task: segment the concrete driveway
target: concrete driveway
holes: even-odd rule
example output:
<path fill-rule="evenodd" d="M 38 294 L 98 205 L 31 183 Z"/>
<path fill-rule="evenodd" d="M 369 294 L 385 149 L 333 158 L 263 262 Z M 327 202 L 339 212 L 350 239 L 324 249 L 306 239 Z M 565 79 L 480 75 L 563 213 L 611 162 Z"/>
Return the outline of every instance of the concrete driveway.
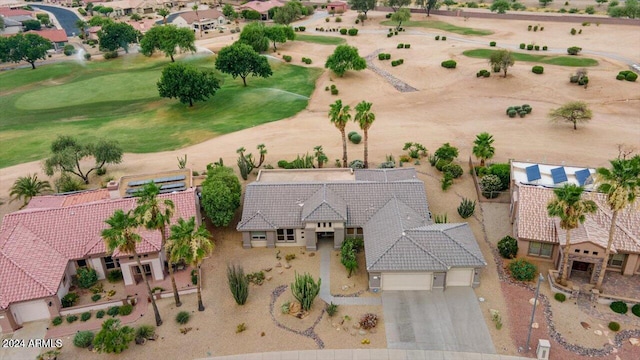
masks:
<path fill-rule="evenodd" d="M 443 291 L 385 291 L 382 295 L 388 349 L 436 350 L 496 354 L 495 349 L 473 290 L 467 287 L 451 287 Z"/>
<path fill-rule="evenodd" d="M 46 333 L 46 329 L 50 322 L 45 320 L 40 321 L 28 322 L 14 333 L 1 338 L 3 339 L 7 338 L 16 340 L 24 340 L 25 347 L 22 347 L 22 342 L 12 343 L 12 347 L 0 347 L 0 359 L 35 359 L 37 355 L 39 355 L 41 351 L 51 349 L 44 349 L 37 347 L 28 347 L 28 340 L 39 339 L 44 339 Z M 64 339 L 62 344 L 70 346 L 71 344 L 69 340 Z M 21 344 L 18 346 L 13 344 Z"/>

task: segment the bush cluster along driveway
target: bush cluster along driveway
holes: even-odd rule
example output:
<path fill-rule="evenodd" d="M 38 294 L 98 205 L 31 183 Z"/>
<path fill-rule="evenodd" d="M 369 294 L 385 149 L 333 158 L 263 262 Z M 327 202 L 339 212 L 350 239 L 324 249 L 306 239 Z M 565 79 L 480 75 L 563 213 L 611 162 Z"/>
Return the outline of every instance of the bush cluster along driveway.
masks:
<path fill-rule="evenodd" d="M 175 149 L 226 133 L 292 116 L 306 107 L 321 70 L 277 63 L 271 63 L 274 73 L 270 79 L 252 78 L 248 87 L 242 87 L 242 81 L 220 74 L 222 87 L 212 98 L 189 109 L 175 100 L 161 99 L 158 94 L 156 83 L 167 60 L 148 59 L 139 54 L 105 62 L 90 62 L 83 66 L 74 62 L 59 63 L 32 70 L 22 69 L 0 74 L 0 140 L 3 144 L 3 150 L 0 154 L 0 168 L 43 158 L 48 152 L 48 146 L 57 135 L 62 134 L 90 138 L 108 137 L 119 140 L 126 152 L 152 152 Z M 214 70 L 213 58 L 197 56 L 186 59 L 198 67 Z"/>

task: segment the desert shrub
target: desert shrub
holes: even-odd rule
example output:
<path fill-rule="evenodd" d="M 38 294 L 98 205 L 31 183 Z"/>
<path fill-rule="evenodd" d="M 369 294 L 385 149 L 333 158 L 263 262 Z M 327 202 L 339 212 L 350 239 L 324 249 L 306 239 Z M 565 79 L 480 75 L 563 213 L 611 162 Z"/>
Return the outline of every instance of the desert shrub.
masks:
<path fill-rule="evenodd" d="M 459 178 L 463 173 L 464 172 L 461 166 L 457 164 L 453 163 L 446 164 L 448 165 L 443 166 L 442 170 L 445 174 L 449 174 L 454 178 Z"/>
<path fill-rule="evenodd" d="M 585 9 L 585 13 L 591 15 L 595 14 L 595 8 L 592 6 L 587 6 Z"/>
<path fill-rule="evenodd" d="M 341 28 L 339 31 L 341 35 L 346 35 L 347 33 L 347 29 L 345 28 Z"/>
<path fill-rule="evenodd" d="M 312 63 L 312 60 L 309 58 L 303 57 L 302 60 L 302 62 L 308 65 Z"/>
<path fill-rule="evenodd" d="M 450 188 L 453 183 L 453 179 L 452 175 L 448 173 L 444 173 L 442 178 L 441 181 L 441 189 L 444 191 L 448 190 L 448 188 Z"/>
<path fill-rule="evenodd" d="M 350 131 L 347 135 L 348 140 L 351 140 L 351 137 L 359 133 L 356 131 Z"/>
<path fill-rule="evenodd" d="M 119 269 L 115 269 L 110 271 L 107 273 L 107 278 L 109 282 L 114 283 L 119 281 L 123 279 L 121 270 Z"/>
<path fill-rule="evenodd" d="M 534 46 L 533 44 L 528 44 L 527 46 L 527 50 L 533 50 Z"/>
<path fill-rule="evenodd" d="M 112 52 L 107 52 L 103 54 L 104 59 L 110 59 L 117 58 L 118 56 L 118 52 L 116 51 L 110 51 Z"/>
<path fill-rule="evenodd" d="M 277 162 L 277 166 L 280 168 L 285 168 L 283 169 L 291 168 L 290 165 L 290 163 L 286 160 L 280 160 Z"/>
<path fill-rule="evenodd" d="M 483 70 L 479 70 L 476 74 L 476 77 L 488 77 L 490 76 L 490 72 L 488 70 L 484 69 L 481 69 Z"/>
<path fill-rule="evenodd" d="M 619 80 L 625 80 L 625 75 L 619 73 L 618 75 L 617 73 L 616 79 Z"/>
<path fill-rule="evenodd" d="M 571 35 L 575 35 L 577 32 L 577 30 L 575 28 L 571 28 L 570 33 Z"/>
<path fill-rule="evenodd" d="M 185 324 L 189 321 L 190 317 L 190 316 L 189 312 L 185 311 L 182 311 L 178 313 L 176 317 L 176 321 L 180 324 Z"/>
<path fill-rule="evenodd" d="M 481 178 L 480 183 L 480 187 L 482 191 L 482 195 L 486 198 L 491 199 L 497 197 L 502 186 L 501 179 L 497 176 L 492 174 L 488 174 Z"/>
<path fill-rule="evenodd" d="M 497 248 L 501 256 L 506 259 L 511 259 L 516 257 L 518 250 L 518 244 L 516 239 L 512 237 L 507 235 L 500 240 L 497 244 Z"/>
<path fill-rule="evenodd" d="M 566 295 L 562 293 L 555 293 L 554 297 L 556 301 L 562 302 L 566 301 Z"/>
<path fill-rule="evenodd" d="M 354 160 L 349 163 L 349 168 L 354 169 L 364 169 L 364 162 L 361 160 Z"/>
<path fill-rule="evenodd" d="M 72 292 L 68 292 L 61 300 L 61 304 L 63 308 L 74 306 L 77 301 L 78 301 L 79 297 L 78 293 Z"/>
<path fill-rule="evenodd" d="M 539 51 L 540 50 L 540 46 L 538 45 L 534 45 L 534 50 Z"/>
<path fill-rule="evenodd" d="M 62 324 L 63 320 L 61 316 L 59 316 L 55 317 L 52 321 L 52 324 L 55 326 L 57 326 L 61 324 Z"/>
<path fill-rule="evenodd" d="M 567 53 L 570 55 L 576 55 L 583 49 L 581 48 L 576 46 L 572 46 L 567 49 Z"/>
<path fill-rule="evenodd" d="M 227 277 L 230 290 L 235 300 L 238 305 L 244 305 L 248 297 L 249 286 L 249 282 L 245 275 L 242 266 L 227 266 Z"/>
<path fill-rule="evenodd" d="M 443 159 L 449 162 L 453 161 L 459 155 L 459 151 L 456 147 L 452 146 L 448 143 L 445 143 L 435 151 L 433 155 L 437 157 L 439 159 Z M 437 169 L 441 171 L 443 170 L 441 169 Z M 436 167 L 438 167 L 437 165 L 436 163 Z"/>
<path fill-rule="evenodd" d="M 409 49 L 411 46 L 411 44 L 404 44 L 404 48 L 407 49 Z"/>
<path fill-rule="evenodd" d="M 616 322 L 611 322 L 608 324 L 608 328 L 613 331 L 616 332 L 620 330 L 620 324 Z"/>
<path fill-rule="evenodd" d="M 486 175 L 489 174 L 489 169 L 483 166 L 476 166 L 475 165 L 474 170 L 477 176 L 481 177 Z"/>
<path fill-rule="evenodd" d="M 532 68 L 532 72 L 536 74 L 542 74 L 544 70 L 543 66 L 533 66 Z"/>
<path fill-rule="evenodd" d="M 65 45 L 63 49 L 63 53 L 67 56 L 69 56 L 75 53 L 75 49 L 73 45 L 67 44 L 69 45 Z"/>
<path fill-rule="evenodd" d="M 501 184 L 501 191 L 507 190 L 509 188 L 510 180 L 510 164 L 497 163 L 493 164 L 489 167 L 489 174 L 495 175 L 500 178 Z M 526 110 L 521 110 L 525 111 L 526 114 Z"/>
<path fill-rule="evenodd" d="M 359 144 L 361 142 L 362 138 L 362 136 L 360 134 L 356 133 L 350 139 L 350 141 L 354 144 Z"/>
<path fill-rule="evenodd" d="M 442 171 L 443 171 L 444 167 L 448 165 L 450 162 L 449 160 L 445 159 L 438 159 L 436 162 L 435 166 L 437 170 Z"/>
<path fill-rule="evenodd" d="M 340 17 L 336 17 L 335 20 L 336 23 L 338 23 L 342 22 L 342 18 Z"/>
<path fill-rule="evenodd" d="M 397 49 L 401 49 L 404 48 L 404 44 L 403 43 L 399 43 L 398 45 L 397 43 Z"/>
<path fill-rule="evenodd" d="M 447 61 L 443 61 L 441 64 L 442 67 L 450 69 L 455 68 L 456 68 L 457 62 L 453 60 L 445 60 Z"/>
<path fill-rule="evenodd" d="M 127 304 L 120 307 L 118 313 L 121 316 L 125 316 L 131 314 L 133 310 L 133 306 L 131 304 Z"/>
<path fill-rule="evenodd" d="M 442 36 L 441 39 L 442 41 L 446 41 L 447 37 L 446 36 Z"/>
<path fill-rule="evenodd" d="M 436 36 L 435 37 L 436 42 L 438 40 L 440 40 L 440 36 L 438 35 Z"/>
<path fill-rule="evenodd" d="M 96 312 L 96 318 L 103 318 L 106 313 L 104 310 L 100 310 Z"/>
<path fill-rule="evenodd" d="M 625 79 L 626 81 L 635 82 L 638 77 L 638 74 L 632 71 L 628 71 L 625 76 Z"/>
<path fill-rule="evenodd" d="M 528 25 L 527 29 L 529 30 L 527 31 L 531 31 L 532 29 L 532 25 Z"/>
<path fill-rule="evenodd" d="M 477 8 L 479 7 L 477 3 L 475 2 L 467 2 L 466 5 L 468 8 Z"/>
<path fill-rule="evenodd" d="M 632 306 L 632 313 L 637 316 L 640 317 L 640 304 L 636 304 Z"/>
<path fill-rule="evenodd" d="M 536 25 L 535 25 L 533 29 L 534 32 L 537 32 L 538 31 L 538 27 L 540 26 Z"/>
<path fill-rule="evenodd" d="M 488 44 L 492 47 L 495 47 L 496 46 L 496 42 L 494 41 L 492 41 Z"/>
<path fill-rule="evenodd" d="M 283 55 L 283 60 L 284 58 L 285 62 L 291 62 L 292 60 L 292 56 L 287 55 Z"/>
<path fill-rule="evenodd" d="M 525 43 L 520 43 L 519 46 L 520 49 L 525 49 L 526 45 Z"/>
<path fill-rule="evenodd" d="M 77 277 L 78 285 L 82 288 L 86 289 L 92 287 L 96 283 L 98 279 L 96 270 L 92 268 L 82 267 L 77 270 Z"/>
<path fill-rule="evenodd" d="M 108 170 L 104 167 L 98 167 L 100 168 L 96 169 L 96 175 L 101 176 L 105 175 L 107 171 Z"/>
<path fill-rule="evenodd" d="M 514 118 L 518 113 L 518 111 L 514 109 L 508 109 L 507 111 L 507 115 L 512 118 Z"/>
<path fill-rule="evenodd" d="M 548 45 L 547 47 L 546 45 L 542 47 L 543 52 L 544 51 L 547 51 L 548 49 Z"/>
<path fill-rule="evenodd" d="M 621 301 L 615 301 L 610 304 L 610 306 L 611 310 L 617 313 L 622 314 L 626 314 L 628 310 L 628 307 L 626 303 Z"/>
<path fill-rule="evenodd" d="M 92 331 L 80 331 L 75 334 L 73 341 L 73 344 L 77 347 L 81 348 L 85 348 L 89 347 L 92 343 L 93 342 L 94 334 Z"/>
<path fill-rule="evenodd" d="M 385 16 L 385 18 L 390 19 L 392 15 L 391 13 L 387 13 Z"/>
<path fill-rule="evenodd" d="M 264 281 L 265 280 L 265 276 L 263 271 L 261 271 L 252 273 L 246 275 L 248 281 L 257 285 L 261 285 Z"/>
<path fill-rule="evenodd" d="M 117 316 L 119 314 L 120 308 L 119 306 L 112 306 L 114 307 L 110 307 L 107 311 L 107 314 L 113 317 Z"/>
<path fill-rule="evenodd" d="M 80 319 L 83 323 L 84 322 L 90 319 L 92 315 L 91 312 L 85 312 L 81 314 Z"/>
<path fill-rule="evenodd" d="M 517 259 L 509 264 L 509 269 L 513 278 L 519 281 L 530 281 L 534 279 L 536 275 L 537 271 L 537 267 L 533 264 L 524 259 Z"/>
<path fill-rule="evenodd" d="M 352 28 L 348 30 L 348 35 L 351 36 L 356 36 L 358 33 L 358 29 L 354 28 Z"/>
<path fill-rule="evenodd" d="M 381 60 L 386 60 L 386 54 L 384 53 L 379 53 L 378 55 L 378 59 Z"/>
<path fill-rule="evenodd" d="M 331 94 L 334 95 L 338 95 L 339 91 L 337 88 L 332 88 L 331 90 Z"/>
<path fill-rule="evenodd" d="M 468 218 L 473 215 L 473 214 L 475 210 L 476 202 L 466 198 L 463 198 L 463 199 L 457 209 L 458 213 L 461 217 L 465 219 Z"/>
<path fill-rule="evenodd" d="M 363 329 L 368 330 L 373 328 L 377 325 L 378 319 L 377 315 L 376 315 L 372 313 L 366 313 L 360 318 L 359 323 L 360 327 Z"/>
<path fill-rule="evenodd" d="M 303 310 L 308 311 L 310 310 L 314 300 L 318 294 L 320 290 L 321 284 L 321 278 L 316 282 L 310 274 L 306 273 L 302 275 L 298 275 L 296 271 L 295 275 L 295 279 L 293 283 L 291 283 L 291 290 L 293 295 L 300 303 Z"/>
<path fill-rule="evenodd" d="M 76 315 L 67 315 L 66 319 L 67 323 L 72 323 L 78 320 L 78 316 Z"/>
<path fill-rule="evenodd" d="M 384 161 L 386 162 L 382 162 L 378 167 L 382 169 L 395 168 L 395 161 Z"/>
<path fill-rule="evenodd" d="M 325 309 L 329 317 L 332 317 L 337 313 L 338 307 L 339 306 L 331 302 L 330 304 L 327 304 L 326 309 Z"/>

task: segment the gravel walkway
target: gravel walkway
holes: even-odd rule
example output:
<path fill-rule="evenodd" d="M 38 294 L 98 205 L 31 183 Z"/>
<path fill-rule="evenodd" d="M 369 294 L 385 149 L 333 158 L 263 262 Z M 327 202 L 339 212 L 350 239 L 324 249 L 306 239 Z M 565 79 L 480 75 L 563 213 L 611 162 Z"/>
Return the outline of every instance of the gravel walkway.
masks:
<path fill-rule="evenodd" d="M 373 59 L 377 57 L 377 55 L 384 49 L 377 49 L 372 53 L 365 57 L 367 63 L 367 67 L 377 74 L 381 76 L 395 88 L 401 92 L 414 92 L 419 90 L 397 78 L 392 75 L 384 70 L 379 68 L 373 63 Z"/>

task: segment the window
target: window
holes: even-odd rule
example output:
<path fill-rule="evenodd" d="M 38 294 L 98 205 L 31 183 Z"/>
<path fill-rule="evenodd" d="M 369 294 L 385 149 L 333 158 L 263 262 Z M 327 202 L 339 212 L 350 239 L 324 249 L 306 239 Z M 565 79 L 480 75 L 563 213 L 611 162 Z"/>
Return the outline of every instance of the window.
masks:
<path fill-rule="evenodd" d="M 79 259 L 81 260 L 77 260 L 76 263 L 78 268 L 87 267 L 87 264 L 85 259 Z"/>
<path fill-rule="evenodd" d="M 553 248 L 553 244 L 544 243 L 536 242 L 530 242 L 529 245 L 528 255 L 533 256 L 537 256 L 541 257 L 550 258 L 552 254 Z"/>
<path fill-rule="evenodd" d="M 328 226 L 331 227 L 332 227 L 332 223 L 330 221 Z"/>
<path fill-rule="evenodd" d="M 596 256 L 600 253 L 594 251 L 593 253 L 592 251 L 592 255 Z"/>
<path fill-rule="evenodd" d="M 278 242 L 295 242 L 295 236 L 294 229 L 278 229 L 277 232 L 277 238 L 276 238 Z"/>
<path fill-rule="evenodd" d="M 119 268 L 120 266 L 119 261 L 118 259 L 114 259 L 110 256 L 107 256 L 103 258 L 104 260 L 106 269 L 110 269 Z"/>
<path fill-rule="evenodd" d="M 142 266 L 146 275 L 151 275 L 151 268 L 150 264 L 143 264 Z M 141 274 L 138 266 L 134 266 L 135 270 L 135 274 L 139 275 Z"/>
<path fill-rule="evenodd" d="M 588 250 L 584 250 L 583 253 L 585 254 L 589 254 L 589 251 Z"/>
<path fill-rule="evenodd" d="M 575 249 L 574 251 L 575 253 L 579 253 L 580 251 L 580 249 Z"/>
<path fill-rule="evenodd" d="M 620 268 L 622 267 L 626 257 L 626 254 L 612 254 L 609 259 L 608 266 L 615 268 Z"/>
<path fill-rule="evenodd" d="M 347 228 L 346 230 L 346 234 L 352 236 L 362 236 L 363 234 L 363 229 L 359 227 L 357 228 Z"/>
<path fill-rule="evenodd" d="M 255 232 L 251 232 L 251 239 L 254 240 L 266 240 L 266 232 L 262 231 L 253 231 Z"/>

